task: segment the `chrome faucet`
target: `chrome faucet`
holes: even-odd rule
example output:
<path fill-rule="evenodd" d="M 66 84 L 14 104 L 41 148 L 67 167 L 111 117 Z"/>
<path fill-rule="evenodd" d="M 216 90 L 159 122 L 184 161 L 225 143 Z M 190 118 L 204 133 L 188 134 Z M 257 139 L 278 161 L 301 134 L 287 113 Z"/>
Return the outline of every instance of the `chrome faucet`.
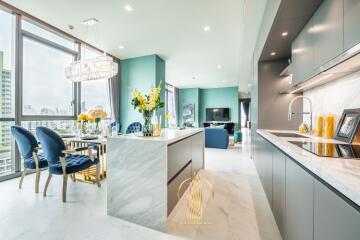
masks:
<path fill-rule="evenodd" d="M 312 102 L 310 98 L 303 96 L 297 96 L 291 100 L 289 104 L 288 115 L 288 119 L 289 121 L 292 120 L 292 115 L 297 114 L 305 115 L 305 114 L 310 116 L 310 128 L 309 130 L 311 135 L 312 127 Z M 308 112 L 292 112 L 292 106 L 295 101 L 301 98 L 308 100 L 310 107 L 310 111 Z"/>

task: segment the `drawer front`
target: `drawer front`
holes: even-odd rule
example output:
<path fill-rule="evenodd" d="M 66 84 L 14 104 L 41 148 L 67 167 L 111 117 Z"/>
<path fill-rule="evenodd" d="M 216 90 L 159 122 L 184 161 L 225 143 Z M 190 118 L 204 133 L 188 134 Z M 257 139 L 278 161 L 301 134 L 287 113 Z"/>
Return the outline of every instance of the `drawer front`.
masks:
<path fill-rule="evenodd" d="M 172 180 L 172 181 L 167 187 L 167 214 L 168 216 L 176 205 L 178 201 L 177 192 L 179 187 L 182 182 L 183 181 L 191 177 L 191 161 L 179 174 L 176 178 Z M 185 192 L 189 185 L 190 180 L 189 179 L 182 187 L 181 192 L 181 196 L 182 196 L 184 192 Z"/>
<path fill-rule="evenodd" d="M 191 150 L 192 152 L 191 143 L 191 138 L 187 138 L 168 147 L 168 181 L 174 177 L 176 173 L 178 173 L 191 159 Z"/>

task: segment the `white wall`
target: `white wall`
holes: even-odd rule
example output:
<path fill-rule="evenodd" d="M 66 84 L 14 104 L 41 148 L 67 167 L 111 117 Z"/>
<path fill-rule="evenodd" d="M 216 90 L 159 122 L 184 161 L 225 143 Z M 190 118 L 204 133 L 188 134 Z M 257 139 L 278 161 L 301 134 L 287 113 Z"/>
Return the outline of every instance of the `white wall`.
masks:
<path fill-rule="evenodd" d="M 317 114 L 322 114 L 331 113 L 337 115 L 337 121 L 340 117 L 344 109 L 360 108 L 360 71 L 334 81 L 307 91 L 302 94 L 312 99 L 313 104 L 314 120 L 316 115 Z M 309 107 L 308 103 L 304 100 L 303 105 L 304 111 L 308 111 Z"/>

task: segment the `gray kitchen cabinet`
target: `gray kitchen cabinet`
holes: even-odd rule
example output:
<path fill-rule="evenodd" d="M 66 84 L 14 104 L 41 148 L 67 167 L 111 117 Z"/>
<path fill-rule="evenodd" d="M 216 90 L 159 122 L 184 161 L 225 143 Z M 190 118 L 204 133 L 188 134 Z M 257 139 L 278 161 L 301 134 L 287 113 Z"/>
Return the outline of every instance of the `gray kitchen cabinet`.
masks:
<path fill-rule="evenodd" d="M 313 202 L 314 180 L 312 176 L 299 166 L 290 158 L 286 158 L 286 192 L 285 196 L 286 200 L 286 208 L 285 223 L 286 221 L 285 238 L 283 239 L 290 240 L 313 240 L 313 209 L 314 205 Z"/>
<path fill-rule="evenodd" d="M 318 68 L 339 55 L 343 52 L 343 1 L 339 0 L 324 0 L 312 18 L 313 22 L 313 25 L 310 31 L 313 36 L 313 44 L 315 63 L 315 68 Z"/>
<path fill-rule="evenodd" d="M 299 34 L 292 44 L 292 64 L 293 72 L 292 81 L 292 85 L 296 85 L 310 78 L 314 73 L 314 68 L 313 41 L 313 37 L 311 31 L 312 23 L 311 19 L 305 26 Z"/>
<path fill-rule="evenodd" d="M 360 30 L 359 26 L 360 20 L 360 0 L 344 0 L 344 51 L 345 51 L 359 43 L 360 43 Z"/>
<path fill-rule="evenodd" d="M 314 240 L 356 240 L 360 239 L 360 213 L 346 202 L 329 189 L 319 182 L 315 180 L 314 201 Z"/>
<path fill-rule="evenodd" d="M 273 155 L 273 194 L 272 211 L 280 232 L 284 239 L 285 221 L 285 215 L 286 211 L 285 204 L 285 194 L 286 184 L 285 180 L 286 176 L 286 158 L 284 154 L 278 149 L 274 148 Z"/>

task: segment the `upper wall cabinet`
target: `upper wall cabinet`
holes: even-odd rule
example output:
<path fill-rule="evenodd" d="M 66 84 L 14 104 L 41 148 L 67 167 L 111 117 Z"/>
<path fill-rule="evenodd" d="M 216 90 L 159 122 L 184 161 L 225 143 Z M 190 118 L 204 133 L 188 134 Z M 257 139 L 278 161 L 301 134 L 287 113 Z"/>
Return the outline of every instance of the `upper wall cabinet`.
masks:
<path fill-rule="evenodd" d="M 344 49 L 345 51 L 359 43 L 360 43 L 360 30 L 359 26 L 360 20 L 360 0 L 344 0 Z"/>
<path fill-rule="evenodd" d="M 311 30 L 310 30 L 313 35 L 313 43 L 315 62 L 315 68 L 318 68 L 339 55 L 343 52 L 343 1 L 337 0 L 324 0 L 312 18 L 313 20 L 313 25 Z"/>
<path fill-rule="evenodd" d="M 313 40 L 311 31 L 312 27 L 312 21 L 310 20 L 305 26 L 297 37 L 292 44 L 292 63 L 293 73 L 292 84 L 295 85 L 311 77 L 314 72 L 313 69 L 314 64 L 313 47 Z"/>

